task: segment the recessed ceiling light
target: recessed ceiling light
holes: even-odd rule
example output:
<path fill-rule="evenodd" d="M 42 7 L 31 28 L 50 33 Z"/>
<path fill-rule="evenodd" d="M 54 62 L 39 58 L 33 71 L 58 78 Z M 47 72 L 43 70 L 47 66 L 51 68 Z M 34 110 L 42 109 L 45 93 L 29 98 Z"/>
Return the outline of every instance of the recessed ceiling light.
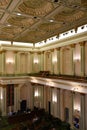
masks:
<path fill-rule="evenodd" d="M 10 27 L 12 25 L 9 24 L 6 26 Z"/>
<path fill-rule="evenodd" d="M 48 21 L 53 22 L 55 21 L 52 19 Z"/>
<path fill-rule="evenodd" d="M 22 13 L 17 13 L 18 16 L 22 15 L 20 14 Z"/>
<path fill-rule="evenodd" d="M 58 2 L 58 0 L 54 0 L 54 2 Z"/>

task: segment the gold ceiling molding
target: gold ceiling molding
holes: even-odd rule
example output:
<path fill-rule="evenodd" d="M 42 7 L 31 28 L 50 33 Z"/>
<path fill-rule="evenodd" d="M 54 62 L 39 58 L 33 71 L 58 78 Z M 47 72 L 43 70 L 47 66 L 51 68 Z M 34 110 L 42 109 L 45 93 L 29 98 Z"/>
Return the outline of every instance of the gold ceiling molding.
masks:
<path fill-rule="evenodd" d="M 20 33 L 22 30 L 23 29 L 18 27 L 14 27 L 10 26 L 12 27 L 5 27 L 1 29 L 1 31 L 6 33 L 6 32 L 10 34 L 15 34 L 13 35 Z"/>
<path fill-rule="evenodd" d="M 24 42 L 26 39 L 26 43 L 29 39 L 32 43 L 33 42 L 35 41 L 36 38 L 36 40 L 40 38 L 39 37 L 43 38 L 46 34 L 44 31 L 38 31 L 38 33 L 35 29 L 35 31 L 30 31 L 25 34 L 25 35 L 20 38 L 16 39 L 19 41 L 22 39 Z"/>
<path fill-rule="evenodd" d="M 8 40 L 11 39 L 12 40 L 14 36 L 13 34 L 0 34 L 0 39 Z"/>
<path fill-rule="evenodd" d="M 63 25 L 59 23 L 52 23 L 48 22 L 50 23 L 45 23 L 41 24 L 38 28 L 42 30 L 50 31 L 54 31 L 54 30 L 59 28 Z"/>
<path fill-rule="evenodd" d="M 14 16 L 11 17 L 7 20 L 9 24 L 10 22 L 10 24 L 15 26 L 28 27 L 34 23 L 34 19 L 25 17 L 23 16 L 19 16 L 21 17 L 17 16 L 12 17 Z"/>
<path fill-rule="evenodd" d="M 2 17 L 3 13 L 1 11 L 0 14 L 0 19 Z"/>
<path fill-rule="evenodd" d="M 67 0 L 66 2 L 70 5 L 80 5 L 81 4 L 81 0 Z"/>
<path fill-rule="evenodd" d="M 83 16 L 84 18 L 84 12 L 82 11 L 76 11 L 76 12 L 72 14 L 73 13 L 66 13 L 68 14 L 62 13 L 62 16 L 61 14 L 57 14 L 55 17 L 55 20 L 65 22 L 73 22 L 82 18 Z"/>
<path fill-rule="evenodd" d="M 82 6 L 86 6 L 87 8 L 87 0 L 81 0 L 81 2 Z"/>
<path fill-rule="evenodd" d="M 54 8 L 52 3 L 42 0 L 26 0 L 28 1 L 24 1 L 23 3 L 19 5 L 18 9 L 22 12 L 26 14 L 37 16 L 44 16 L 53 10 Z"/>
<path fill-rule="evenodd" d="M 0 3 L 0 7 L 3 7 L 1 8 L 5 7 L 6 8 L 11 1 L 12 0 L 1 0 Z"/>

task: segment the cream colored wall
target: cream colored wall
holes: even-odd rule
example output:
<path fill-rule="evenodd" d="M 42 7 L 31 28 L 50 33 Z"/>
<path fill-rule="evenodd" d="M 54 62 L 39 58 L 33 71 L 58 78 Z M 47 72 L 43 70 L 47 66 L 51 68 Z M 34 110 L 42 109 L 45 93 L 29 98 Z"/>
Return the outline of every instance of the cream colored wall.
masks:
<path fill-rule="evenodd" d="M 84 45 L 82 45 L 83 41 L 82 43 L 75 43 L 73 48 L 72 45 L 67 46 L 67 45 L 60 48 L 55 48 L 47 51 L 41 52 L 20 52 L 22 51 L 15 52 L 8 50 L 9 51 L 4 51 L 0 53 L 0 61 L 1 59 L 0 66 L 0 72 L 3 74 L 16 74 L 33 73 L 37 73 L 42 70 L 42 71 L 45 70 L 50 71 L 51 74 L 60 74 L 58 73 L 65 75 L 71 75 L 84 76 L 84 72 L 87 76 L 87 66 L 86 68 L 87 60 L 87 43 L 86 41 Z M 13 60 L 13 63 L 7 62 L 8 59 Z M 85 46 L 85 52 L 83 48 L 83 47 Z M 83 58 L 85 57 L 85 59 Z M 5 59 L 5 63 L 4 61 Z M 84 55 L 85 53 L 85 56 Z"/>
<path fill-rule="evenodd" d="M 67 47 L 63 49 L 62 52 L 62 63 L 63 65 L 62 66 L 63 74 L 70 75 L 71 73 L 71 52 L 70 47 Z"/>

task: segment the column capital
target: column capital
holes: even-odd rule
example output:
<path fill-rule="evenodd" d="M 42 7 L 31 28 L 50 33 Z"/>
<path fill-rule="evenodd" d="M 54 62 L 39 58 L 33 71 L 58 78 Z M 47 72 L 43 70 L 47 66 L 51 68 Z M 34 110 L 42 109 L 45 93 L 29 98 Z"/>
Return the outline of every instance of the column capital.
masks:
<path fill-rule="evenodd" d="M 39 50 L 38 52 L 34 52 L 34 53 L 41 54 L 41 52 Z"/>
<path fill-rule="evenodd" d="M 41 51 L 41 54 L 44 54 L 45 51 Z"/>
<path fill-rule="evenodd" d="M 2 52 L 2 53 L 7 51 L 3 49 Z"/>
<path fill-rule="evenodd" d="M 75 45 L 77 44 L 71 44 L 70 46 L 71 48 L 75 48 Z"/>
<path fill-rule="evenodd" d="M 36 53 L 40 55 L 41 53 L 42 52 L 38 52 Z"/>
<path fill-rule="evenodd" d="M 35 52 L 30 51 L 30 54 L 33 54 Z"/>
<path fill-rule="evenodd" d="M 0 51 L 0 55 L 2 52 L 3 51 Z"/>
<path fill-rule="evenodd" d="M 14 51 L 15 54 L 19 52 L 18 51 Z"/>
<path fill-rule="evenodd" d="M 53 50 L 55 49 L 50 49 L 51 52 L 55 51 Z"/>
<path fill-rule="evenodd" d="M 85 45 L 85 41 L 78 43 L 81 45 L 79 46 L 84 46 Z"/>
<path fill-rule="evenodd" d="M 50 51 L 45 51 L 46 54 L 50 54 Z"/>
<path fill-rule="evenodd" d="M 62 48 L 60 47 L 56 48 L 56 50 L 58 51 Z"/>

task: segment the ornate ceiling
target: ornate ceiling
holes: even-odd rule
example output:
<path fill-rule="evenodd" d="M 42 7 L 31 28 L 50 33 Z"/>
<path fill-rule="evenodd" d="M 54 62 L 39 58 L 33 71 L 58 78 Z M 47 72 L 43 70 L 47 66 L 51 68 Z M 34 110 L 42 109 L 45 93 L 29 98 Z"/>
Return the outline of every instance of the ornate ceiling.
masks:
<path fill-rule="evenodd" d="M 82 25 L 87 24 L 87 0 L 0 0 L 0 40 L 4 40 L 24 42 L 34 43 L 39 42 L 46 39 L 64 32 Z"/>

